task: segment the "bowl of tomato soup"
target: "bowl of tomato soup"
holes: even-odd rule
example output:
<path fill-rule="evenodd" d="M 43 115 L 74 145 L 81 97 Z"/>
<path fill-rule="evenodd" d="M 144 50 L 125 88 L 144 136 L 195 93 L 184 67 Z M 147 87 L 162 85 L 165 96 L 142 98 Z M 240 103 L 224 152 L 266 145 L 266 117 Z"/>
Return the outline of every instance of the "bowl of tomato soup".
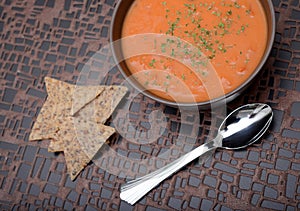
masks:
<path fill-rule="evenodd" d="M 267 59 L 273 45 L 275 30 L 275 20 L 274 11 L 271 0 L 217 0 L 213 1 L 203 0 L 184 0 L 180 1 L 166 0 L 120 0 L 116 6 L 111 24 L 110 37 L 113 56 L 119 69 L 127 80 L 137 89 L 147 96 L 157 101 L 173 106 L 191 106 L 208 107 L 213 103 L 224 103 L 236 98 L 251 82 L 259 73 Z"/>

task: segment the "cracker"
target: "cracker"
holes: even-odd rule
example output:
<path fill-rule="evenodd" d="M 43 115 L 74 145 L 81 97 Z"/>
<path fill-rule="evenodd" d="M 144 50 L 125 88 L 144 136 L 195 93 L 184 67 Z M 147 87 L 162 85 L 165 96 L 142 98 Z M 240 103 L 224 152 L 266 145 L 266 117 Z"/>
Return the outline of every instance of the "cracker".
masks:
<path fill-rule="evenodd" d="M 67 168 L 68 173 L 73 181 L 83 169 L 93 158 L 98 151 L 105 142 L 115 131 L 115 129 L 111 127 L 96 123 L 87 119 L 76 117 L 69 116 L 65 121 L 59 123 L 60 127 L 55 136 L 55 140 L 52 141 L 48 147 L 48 151 L 55 152 L 62 151 L 64 152 Z"/>
<path fill-rule="evenodd" d="M 76 137 L 73 138 L 75 139 L 70 141 L 72 142 L 68 144 L 70 145 L 66 145 L 65 148 L 64 154 L 66 162 L 67 168 L 68 173 L 72 181 L 73 180 L 74 180 L 82 170 L 90 161 L 89 157 L 84 153 L 83 154 L 80 148 L 80 144 L 76 141 Z M 67 142 L 65 141 L 65 143 L 69 143 Z"/>
<path fill-rule="evenodd" d="M 62 140 L 58 140 L 56 135 L 55 138 L 52 138 L 51 141 L 48 146 L 48 152 L 60 152 L 64 151 L 64 142 Z"/>
<path fill-rule="evenodd" d="M 29 137 L 29 141 L 40 140 L 45 139 L 49 139 L 53 138 L 53 135 L 58 129 L 59 128 L 55 125 L 51 124 L 47 124 L 47 122 L 50 122 L 52 118 L 54 110 L 55 109 L 53 103 L 51 99 L 47 99 L 40 111 L 34 125 L 32 129 Z"/>
<path fill-rule="evenodd" d="M 114 128 L 100 124 L 96 124 L 95 122 L 78 118 L 74 118 L 74 124 L 76 135 L 71 144 L 69 141 L 64 140 L 64 152 L 66 156 L 66 160 L 68 171 L 72 180 L 74 180 L 77 176 L 84 168 L 93 158 L 108 138 L 115 132 Z"/>
<path fill-rule="evenodd" d="M 53 78 L 45 77 L 45 80 L 47 92 L 50 97 L 56 100 L 56 103 L 61 105 L 64 110 L 64 112 L 68 112 L 68 115 L 73 115 L 93 100 L 98 96 L 105 90 L 105 86 L 79 86 L 67 83 Z"/>
<path fill-rule="evenodd" d="M 47 99 L 42 108 L 34 125 L 30 135 L 29 140 L 55 139 L 53 135 L 58 129 L 58 121 L 62 121 L 72 113 L 73 110 L 77 112 L 101 93 L 104 91 L 105 87 L 103 86 L 78 86 L 67 83 L 53 78 L 45 77 L 46 88 L 48 95 Z M 58 143 L 60 141 L 56 141 L 50 144 L 50 151 L 54 150 L 57 151 L 56 147 L 53 146 L 56 144 L 58 144 L 59 151 L 64 150 L 60 148 L 61 144 Z M 76 95 L 81 100 L 73 100 Z M 73 94 L 76 90 L 80 94 Z"/>
<path fill-rule="evenodd" d="M 70 98 L 68 97 L 71 93 L 72 89 L 70 85 L 66 83 L 51 78 L 45 77 L 46 88 L 48 95 L 46 101 L 43 106 L 35 122 L 29 138 L 32 142 L 34 140 L 51 139 L 55 139 L 54 135 L 57 130 L 58 132 L 58 119 L 64 119 L 64 117 L 68 116 L 68 113 L 72 104 Z"/>
<path fill-rule="evenodd" d="M 95 116 L 96 122 L 102 123 L 107 121 L 107 120 L 112 114 L 115 109 L 125 95 L 127 91 L 127 88 L 122 86 L 109 86 L 111 87 L 107 87 L 105 91 L 101 94 L 102 99 L 101 100 L 98 96 L 95 100 L 95 105 L 96 109 Z"/>
<path fill-rule="evenodd" d="M 72 106 L 71 115 L 74 115 L 81 109 L 86 105 L 88 104 L 98 96 L 105 90 L 105 86 L 74 86 L 72 101 Z"/>
<path fill-rule="evenodd" d="M 78 118 L 74 118 L 74 126 L 78 142 L 80 143 L 82 148 L 90 158 L 91 159 L 92 159 L 99 149 L 99 145 L 101 145 L 106 142 L 111 135 L 115 132 L 115 129 L 109 126 L 104 125 L 102 124 L 96 123 L 87 119 Z"/>
<path fill-rule="evenodd" d="M 123 86 L 107 86 L 103 92 L 90 103 L 86 105 L 86 107 L 79 112 L 79 115 L 84 116 L 91 116 L 97 123 L 101 123 L 104 124 L 112 114 L 115 109 L 127 92 L 127 88 Z"/>
<path fill-rule="evenodd" d="M 48 151 L 55 152 L 63 151 L 65 156 L 68 172 L 73 181 L 87 164 L 90 162 L 110 136 L 115 132 L 114 128 L 103 125 L 111 115 L 127 91 L 127 87 L 117 86 L 83 86 L 81 87 L 64 82 L 51 78 L 46 77 L 45 82 L 48 95 L 47 99 L 42 108 L 34 125 L 29 140 L 51 139 L 48 149 Z"/>

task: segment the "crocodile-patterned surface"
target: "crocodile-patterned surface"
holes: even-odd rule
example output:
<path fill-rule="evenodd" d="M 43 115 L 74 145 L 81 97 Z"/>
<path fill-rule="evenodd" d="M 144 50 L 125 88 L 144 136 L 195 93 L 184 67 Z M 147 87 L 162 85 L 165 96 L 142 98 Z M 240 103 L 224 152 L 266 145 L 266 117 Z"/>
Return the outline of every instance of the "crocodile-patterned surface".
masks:
<path fill-rule="evenodd" d="M 120 200 L 120 185 L 126 181 L 128 176 L 142 175 L 154 168 L 164 165 L 166 161 L 163 157 L 173 159 L 212 137 L 211 132 L 217 130 L 210 111 L 202 111 L 197 114 L 184 114 L 177 108 L 172 108 L 156 102 L 140 94 L 131 99 L 129 106 L 122 106 L 117 109 L 118 113 L 128 115 L 122 116 L 116 115 L 107 123 L 118 128 L 120 132 L 114 135 L 107 146 L 114 153 L 92 163 L 83 171 L 75 181 L 71 181 L 66 172 L 66 164 L 62 153 L 48 153 L 47 148 L 49 141 L 29 142 L 28 137 L 35 120 L 47 96 L 44 84 L 44 77 L 49 76 L 73 83 L 79 79 L 83 81 L 91 81 L 100 77 L 98 70 L 93 71 L 93 67 L 110 70 L 105 79 L 106 84 L 121 84 L 123 79 L 117 69 L 111 65 L 111 57 L 96 52 L 108 44 L 109 28 L 115 0 L 60 0 L 0 0 L 0 210 L 43 210 L 47 209 L 82 210 L 240 210 L 300 210 L 300 68 L 300 4 L 298 0 L 273 0 L 276 14 L 276 34 L 274 46 L 261 74 L 242 95 L 228 105 L 228 111 L 243 104 L 255 102 L 263 102 L 271 105 L 274 111 L 274 120 L 269 130 L 259 143 L 244 150 L 234 151 L 219 150 L 203 164 L 192 163 L 162 183 L 134 206 Z M 150 143 L 143 142 L 151 127 L 149 120 L 155 116 L 159 116 L 164 129 L 159 133 L 159 137 Z M 136 161 L 147 160 L 147 167 Z M 221 117 L 217 117 L 215 122 L 220 122 Z M 162 159 L 151 159 L 161 155 Z M 196 130 L 197 136 L 192 135 Z"/>

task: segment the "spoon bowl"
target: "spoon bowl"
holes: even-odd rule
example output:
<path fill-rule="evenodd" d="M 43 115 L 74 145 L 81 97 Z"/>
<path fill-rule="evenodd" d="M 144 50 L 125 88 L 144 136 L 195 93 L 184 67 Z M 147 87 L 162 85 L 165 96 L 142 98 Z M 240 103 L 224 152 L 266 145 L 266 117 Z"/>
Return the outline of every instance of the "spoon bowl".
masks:
<path fill-rule="evenodd" d="M 222 148 L 229 149 L 239 149 L 244 148 L 252 144 L 258 140 L 265 132 L 269 126 L 273 117 L 273 113 L 271 107 L 265 104 L 261 104 L 257 103 L 258 104 L 249 104 L 241 107 L 237 109 L 228 115 L 222 123 L 219 129 L 218 133 L 222 135 Z"/>
<path fill-rule="evenodd" d="M 271 107 L 265 104 L 258 103 L 241 106 L 229 114 L 222 123 L 219 128 L 217 136 L 213 140 L 202 145 L 194 149 L 190 152 L 161 168 L 142 177 L 137 178 L 121 186 L 121 191 L 120 196 L 122 200 L 124 200 L 133 205 L 153 188 L 157 186 L 161 182 L 198 157 L 201 159 L 203 155 L 210 151 L 220 148 L 229 149 L 239 149 L 244 148 L 258 141 L 267 130 L 273 118 L 273 113 Z"/>

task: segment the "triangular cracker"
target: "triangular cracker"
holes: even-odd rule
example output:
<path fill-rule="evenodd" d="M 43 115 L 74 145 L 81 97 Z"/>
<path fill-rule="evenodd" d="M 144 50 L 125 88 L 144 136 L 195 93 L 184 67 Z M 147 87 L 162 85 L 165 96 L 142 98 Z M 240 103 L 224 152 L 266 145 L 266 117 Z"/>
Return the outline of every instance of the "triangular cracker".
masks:
<path fill-rule="evenodd" d="M 45 77 L 46 88 L 48 95 L 47 99 L 42 108 L 34 125 L 29 138 L 30 141 L 36 140 L 47 139 L 54 139 L 53 134 L 57 129 L 58 125 L 57 121 L 59 120 L 63 121 L 65 117 L 70 115 L 72 112 L 72 108 L 78 111 L 105 90 L 104 86 L 90 86 L 82 87 L 70 84 L 53 78 Z M 80 100 L 74 100 L 74 96 L 81 97 Z M 78 91 L 80 93 L 74 95 L 74 90 Z"/>
<path fill-rule="evenodd" d="M 102 124 L 108 119 L 127 91 L 127 87 L 117 86 L 94 86 L 80 87 L 51 78 L 46 77 L 45 80 L 48 97 L 35 123 L 30 136 L 30 140 L 49 139 L 53 139 L 49 145 L 48 150 L 53 152 L 64 151 L 68 172 L 73 181 L 76 177 L 95 155 L 108 138 L 115 132 L 114 128 Z"/>
<path fill-rule="evenodd" d="M 98 96 L 105 90 L 105 86 L 75 86 L 73 92 L 72 106 L 71 115 L 74 115 L 81 109 L 86 105 L 92 101 Z"/>
<path fill-rule="evenodd" d="M 115 129 L 109 126 L 104 125 L 102 124 L 96 123 L 87 119 L 75 118 L 74 119 L 74 124 L 76 135 L 78 141 L 81 145 L 82 148 L 90 158 L 91 159 L 92 159 L 99 149 L 99 145 L 105 143 L 108 138 L 115 132 Z"/>
<path fill-rule="evenodd" d="M 88 120 L 76 117 L 71 117 L 71 116 L 67 118 L 66 117 L 65 121 L 60 123 L 60 127 L 59 131 L 55 135 L 55 139 L 49 144 L 48 151 L 54 152 L 63 151 L 65 156 L 67 167 L 68 173 L 73 181 L 76 177 L 88 163 L 92 160 L 94 156 L 109 137 L 115 132 L 114 128 L 100 124 L 98 124 L 93 121 Z"/>
<path fill-rule="evenodd" d="M 94 118 L 95 122 L 104 124 L 112 114 L 115 109 L 127 92 L 127 88 L 122 86 L 106 86 L 104 91 L 90 103 L 85 106 L 78 114 L 79 115 L 83 117 L 86 116 L 90 116 L 93 120 Z"/>
<path fill-rule="evenodd" d="M 53 103 L 51 99 L 47 99 L 40 111 L 38 116 L 32 129 L 30 134 L 29 139 L 30 141 L 37 140 L 48 139 L 53 138 L 53 134 L 58 130 L 58 129 L 59 128 L 52 124 L 47 124 L 48 121 L 49 123 L 52 119 L 52 118 L 55 108 L 56 105 Z"/>
<path fill-rule="evenodd" d="M 72 102 L 68 96 L 72 93 L 71 87 L 66 83 L 51 78 L 45 77 L 46 88 L 48 95 L 46 101 L 43 106 L 35 122 L 29 138 L 30 141 L 36 140 L 47 139 L 54 139 L 54 135 L 57 130 L 59 126 L 58 123 L 58 119 L 64 119 L 64 117 L 68 116 L 71 108 Z"/>

